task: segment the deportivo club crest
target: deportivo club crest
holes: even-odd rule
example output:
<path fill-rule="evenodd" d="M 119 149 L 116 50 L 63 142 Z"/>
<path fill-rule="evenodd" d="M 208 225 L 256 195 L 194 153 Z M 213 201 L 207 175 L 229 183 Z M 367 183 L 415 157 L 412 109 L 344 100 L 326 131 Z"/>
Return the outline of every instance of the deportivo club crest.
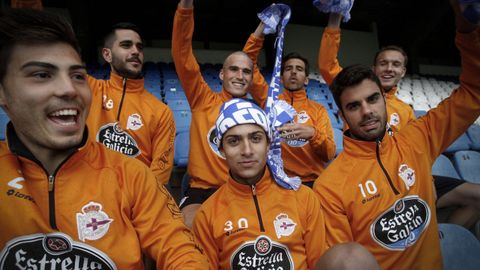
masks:
<path fill-rule="evenodd" d="M 410 187 L 414 185 L 415 181 L 415 171 L 412 169 L 408 167 L 409 166 L 405 164 L 401 164 L 399 168 L 398 174 L 400 177 L 404 182 L 406 186 L 406 187 L 408 191 Z"/>
<path fill-rule="evenodd" d="M 102 211 L 102 205 L 98 203 L 93 202 L 89 202 L 88 204 L 82 207 L 82 213 L 77 213 L 77 224 L 79 239 L 84 242 L 87 240 L 97 240 L 104 236 L 107 232 L 112 221 L 106 213 Z"/>
<path fill-rule="evenodd" d="M 137 157 L 141 152 L 134 138 L 120 127 L 117 122 L 113 123 L 109 123 L 101 127 L 98 132 L 96 138 L 97 142 L 101 143 L 110 149 L 121 153 L 130 157 Z"/>
<path fill-rule="evenodd" d="M 296 118 L 297 123 L 301 123 L 299 124 L 305 123 L 310 119 L 309 115 L 304 111 L 299 111 L 301 112 L 297 113 Z"/>
<path fill-rule="evenodd" d="M 136 113 L 129 116 L 127 122 L 127 129 L 134 130 L 134 131 L 140 129 L 143 125 L 141 117 L 138 113 Z"/>
<path fill-rule="evenodd" d="M 392 113 L 390 116 L 390 120 L 389 124 L 393 126 L 395 126 L 399 124 L 400 122 L 400 118 L 398 114 L 396 113 Z"/>
<path fill-rule="evenodd" d="M 287 214 L 281 213 L 276 218 L 273 222 L 277 237 L 279 239 L 283 236 L 290 236 L 294 231 L 297 224 L 293 222 L 293 220 L 289 218 Z"/>
<path fill-rule="evenodd" d="M 230 261 L 230 268 L 234 270 L 246 270 L 269 269 L 279 269 L 290 270 L 295 269 L 293 261 L 288 247 L 273 241 L 267 236 L 263 235 L 252 241 L 248 241 L 242 244 L 232 255 Z"/>

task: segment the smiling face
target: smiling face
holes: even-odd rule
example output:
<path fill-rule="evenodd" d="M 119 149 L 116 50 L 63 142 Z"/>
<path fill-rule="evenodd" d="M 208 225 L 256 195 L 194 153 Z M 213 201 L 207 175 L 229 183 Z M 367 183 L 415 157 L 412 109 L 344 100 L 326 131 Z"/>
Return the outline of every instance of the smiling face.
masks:
<path fill-rule="evenodd" d="M 251 86 L 253 75 L 253 65 L 251 60 L 245 53 L 236 52 L 227 57 L 221 70 L 219 76 L 223 82 L 223 86 L 225 90 L 235 98 L 242 97 L 246 95 L 248 90 Z"/>
<path fill-rule="evenodd" d="M 405 63 L 405 58 L 400 51 L 392 50 L 386 50 L 380 53 L 379 53 L 376 59 L 374 67 L 374 71 L 380 80 L 381 83 L 384 90 L 387 92 L 397 85 L 400 80 L 404 77 L 406 72 Z"/>
<path fill-rule="evenodd" d="M 126 77 L 131 79 L 140 78 L 144 60 L 143 43 L 138 33 L 132 30 L 126 29 L 117 29 L 115 32 L 115 36 L 111 48 L 103 48 L 102 54 L 106 62 L 110 63 L 113 72 L 123 77 Z"/>
<path fill-rule="evenodd" d="M 13 49 L 5 76 L 0 86 L 0 104 L 9 116 L 19 138 L 40 161 L 44 157 L 60 152 L 60 153 L 81 143 L 85 127 L 85 122 L 91 102 L 91 93 L 86 80 L 87 72 L 77 52 L 70 46 L 64 43 L 57 43 L 44 45 L 16 45 Z"/>
<path fill-rule="evenodd" d="M 283 69 L 283 73 L 281 77 L 281 81 L 285 88 L 290 91 L 294 91 L 302 89 L 308 84 L 308 78 L 306 74 L 306 70 L 305 63 L 300 59 L 296 58 L 292 58 L 287 60 L 284 64 Z"/>
<path fill-rule="evenodd" d="M 365 78 L 363 81 L 356 85 L 345 88 L 340 97 L 341 111 L 339 112 L 342 117 L 347 123 L 350 129 L 350 133 L 352 137 L 359 140 L 374 141 L 384 135 L 387 121 L 385 100 L 381 90 L 377 84 L 373 81 Z"/>
<path fill-rule="evenodd" d="M 242 125 L 237 125 L 227 130 L 222 139 L 222 144 L 221 151 L 226 159 L 233 178 L 239 183 L 252 185 L 256 183 L 260 180 L 264 173 L 266 162 L 269 141 L 264 129 L 258 125 L 254 124 L 240 124 Z"/>

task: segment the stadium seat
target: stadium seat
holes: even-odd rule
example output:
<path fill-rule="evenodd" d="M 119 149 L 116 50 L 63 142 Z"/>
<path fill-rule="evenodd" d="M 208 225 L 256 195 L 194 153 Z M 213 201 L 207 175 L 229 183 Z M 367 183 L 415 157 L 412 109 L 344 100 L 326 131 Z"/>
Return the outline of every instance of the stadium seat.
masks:
<path fill-rule="evenodd" d="M 187 100 L 185 99 L 174 99 L 168 100 L 170 99 L 165 99 L 165 103 L 172 109 L 170 110 L 191 110 L 190 106 Z"/>
<path fill-rule="evenodd" d="M 464 133 L 458 138 L 450 145 L 444 151 L 444 153 L 448 154 L 452 154 L 458 151 L 469 150 L 471 142 L 466 133 Z"/>
<path fill-rule="evenodd" d="M 479 269 L 480 263 L 480 243 L 471 232 L 461 226 L 454 224 L 447 224 L 441 223 L 438 224 L 441 249 L 443 260 L 443 266 L 445 270 L 473 270 Z"/>
<path fill-rule="evenodd" d="M 414 110 L 415 117 L 418 118 L 426 114 L 428 112 L 424 110 Z"/>
<path fill-rule="evenodd" d="M 189 135 L 190 135 L 188 130 L 183 130 L 185 131 L 178 132 L 175 138 L 174 161 L 174 165 L 180 167 L 186 167 L 188 163 L 189 151 L 189 141 L 190 143 Z"/>
<path fill-rule="evenodd" d="M 328 111 L 328 115 L 329 117 L 333 128 L 336 128 L 342 130 L 343 128 L 343 121 L 336 116 L 332 111 Z"/>
<path fill-rule="evenodd" d="M 177 110 L 173 109 L 172 111 L 175 121 L 177 134 L 182 131 L 187 131 L 190 129 L 191 119 L 192 114 L 190 110 Z"/>
<path fill-rule="evenodd" d="M 343 152 L 343 131 L 337 128 L 333 128 L 334 138 L 336 146 L 336 157 L 342 150 Z"/>
<path fill-rule="evenodd" d="M 468 128 L 467 133 L 470 139 L 470 149 L 480 151 L 480 126 L 478 125 L 472 125 Z"/>
<path fill-rule="evenodd" d="M 6 113 L 2 110 L 0 110 L 0 141 L 2 141 L 6 139 L 6 126 L 9 121 L 9 118 Z"/>
<path fill-rule="evenodd" d="M 183 90 L 172 90 L 173 88 L 169 89 L 171 90 L 166 90 L 165 93 L 165 100 L 182 99 L 186 100 L 186 96 Z"/>
<path fill-rule="evenodd" d="M 444 176 L 459 179 L 461 179 L 460 175 L 457 172 L 451 161 L 444 155 L 440 155 L 436 160 L 433 165 L 432 168 L 432 175 Z"/>
<path fill-rule="evenodd" d="M 312 89 L 307 92 L 307 94 L 309 99 L 313 100 L 318 102 L 318 100 L 328 100 L 327 96 L 321 91 L 318 89 Z"/>
<path fill-rule="evenodd" d="M 462 178 L 467 181 L 480 184 L 480 152 L 472 151 L 459 151 L 454 154 L 453 163 L 458 172 Z"/>
<path fill-rule="evenodd" d="M 325 100 L 312 100 L 321 105 L 328 111 L 332 111 L 335 112 L 330 104 L 332 104 L 329 101 Z"/>

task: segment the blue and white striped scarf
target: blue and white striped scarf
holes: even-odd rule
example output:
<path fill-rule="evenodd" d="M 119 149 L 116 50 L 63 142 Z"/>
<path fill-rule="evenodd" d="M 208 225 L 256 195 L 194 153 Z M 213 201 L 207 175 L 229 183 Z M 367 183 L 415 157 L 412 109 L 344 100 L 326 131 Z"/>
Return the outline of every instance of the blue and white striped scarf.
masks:
<path fill-rule="evenodd" d="M 350 11 L 353 6 L 354 0 L 313 0 L 313 5 L 318 8 L 321 12 L 328 13 L 337 13 L 342 15 L 343 17 L 343 22 L 346 22 L 350 20 Z"/>
<path fill-rule="evenodd" d="M 293 120 L 296 113 L 294 109 L 287 103 L 277 99 L 280 92 L 280 76 L 285 28 L 290 18 L 290 6 L 283 4 L 273 4 L 258 14 L 259 19 L 266 25 L 264 34 L 277 33 L 277 38 L 275 43 L 276 49 L 276 53 L 275 64 L 270 83 L 265 108 L 271 126 L 272 134 L 272 139 L 268 154 L 267 162 L 274 180 L 282 187 L 288 189 L 298 190 L 301 184 L 301 180 L 298 176 L 292 177 L 288 177 L 284 171 L 283 161 L 281 155 L 281 139 L 277 128 L 282 125 Z"/>

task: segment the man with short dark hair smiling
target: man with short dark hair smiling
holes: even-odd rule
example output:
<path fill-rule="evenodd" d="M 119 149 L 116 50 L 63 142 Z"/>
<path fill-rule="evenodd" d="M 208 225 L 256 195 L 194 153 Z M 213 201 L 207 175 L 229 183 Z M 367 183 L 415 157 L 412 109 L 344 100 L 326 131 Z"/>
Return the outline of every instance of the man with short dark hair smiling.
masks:
<path fill-rule="evenodd" d="M 462 16 L 455 0 L 451 0 L 457 23 L 456 43 L 462 59 L 462 73 L 460 77 L 460 87 L 435 108 L 430 110 L 425 116 L 410 123 L 399 131 L 389 135 L 387 131 L 387 119 L 386 104 L 380 80 L 370 67 L 359 65 L 347 67 L 338 74 L 330 87 L 340 111 L 340 115 L 350 128 L 344 132 L 344 150 L 329 166 L 315 182 L 314 189 L 321 201 L 325 214 L 328 244 L 333 245 L 339 243 L 354 241 L 366 247 L 375 257 L 382 269 L 442 269 L 442 263 L 435 207 L 436 199 L 431 176 L 432 165 L 437 157 L 480 116 L 480 37 L 478 27 L 467 22 Z"/>

